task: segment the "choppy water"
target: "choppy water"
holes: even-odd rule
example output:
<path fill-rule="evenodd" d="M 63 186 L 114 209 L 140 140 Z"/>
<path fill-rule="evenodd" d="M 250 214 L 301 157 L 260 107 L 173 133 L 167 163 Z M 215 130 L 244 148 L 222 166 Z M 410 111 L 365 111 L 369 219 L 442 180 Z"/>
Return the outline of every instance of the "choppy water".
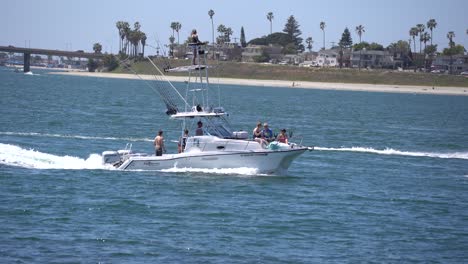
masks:
<path fill-rule="evenodd" d="M 250 131 L 257 120 L 268 121 L 273 128 L 295 128 L 295 134 L 303 137 L 303 144 L 316 146 L 316 151 L 304 154 L 293 163 L 287 176 L 264 177 L 251 168 L 224 170 L 198 170 L 179 168 L 156 172 L 131 171 L 124 172 L 100 165 L 100 153 L 105 150 L 123 148 L 128 141 L 138 150 L 152 152 L 151 140 L 159 128 L 165 128 L 167 140 L 177 140 L 179 124 L 167 119 L 162 105 L 154 92 L 138 81 L 59 76 L 40 72 L 28 77 L 0 66 L 0 263 L 24 262 L 57 263 L 73 262 L 134 263 L 176 262 L 191 263 L 225 263 L 419 262 L 464 263 L 468 256 L 468 97 L 329 91 L 236 86 L 222 86 L 223 104 L 231 114 L 231 121 L 238 128 Z M 174 143 L 169 150 L 176 151 Z"/>

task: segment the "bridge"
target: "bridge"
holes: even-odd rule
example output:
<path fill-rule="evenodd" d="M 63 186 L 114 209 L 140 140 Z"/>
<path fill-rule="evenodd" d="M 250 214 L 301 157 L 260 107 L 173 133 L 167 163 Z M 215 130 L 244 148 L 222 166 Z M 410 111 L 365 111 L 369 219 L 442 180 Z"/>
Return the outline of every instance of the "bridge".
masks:
<path fill-rule="evenodd" d="M 104 57 L 105 55 L 101 53 L 91 53 L 80 51 L 69 51 L 55 50 L 43 49 L 29 48 L 25 48 L 10 46 L 0 46 L 0 51 L 12 53 L 24 53 L 24 67 L 23 65 L 24 72 L 30 72 L 30 62 L 31 54 L 42 55 L 63 56 L 72 57 L 87 58 L 100 59 Z"/>

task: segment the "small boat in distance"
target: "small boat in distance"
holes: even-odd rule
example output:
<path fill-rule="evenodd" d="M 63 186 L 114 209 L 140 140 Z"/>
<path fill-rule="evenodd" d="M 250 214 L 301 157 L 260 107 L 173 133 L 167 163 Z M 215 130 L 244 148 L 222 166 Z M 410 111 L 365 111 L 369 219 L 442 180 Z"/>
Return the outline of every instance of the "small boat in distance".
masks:
<path fill-rule="evenodd" d="M 121 170 L 158 170 L 176 168 L 219 169 L 252 168 L 263 174 L 285 174 L 295 158 L 313 148 L 290 142 L 288 144 L 275 141 L 266 144 L 250 139 L 247 132 L 233 130 L 228 120 L 228 116 L 223 107 L 213 105 L 212 100 L 214 96 L 210 92 L 208 73 L 209 67 L 206 63 L 206 53 L 204 49 L 204 44 L 189 44 L 190 48 L 198 55 L 196 65 L 192 65 L 165 69 L 166 72 L 184 72 L 188 74 L 185 91 L 180 91 L 169 81 L 164 82 L 158 81 L 154 83 L 157 87 L 157 91 L 167 108 L 166 113 L 172 119 L 182 121 L 182 133 L 188 127 L 188 123 L 203 122 L 203 135 L 187 136 L 185 147 L 181 153 L 158 156 L 151 154 L 134 152 L 129 144 L 124 150 L 106 151 L 102 153 L 103 163 L 112 165 Z M 163 73 L 148 57 L 148 59 L 159 73 L 161 78 L 165 78 Z"/>

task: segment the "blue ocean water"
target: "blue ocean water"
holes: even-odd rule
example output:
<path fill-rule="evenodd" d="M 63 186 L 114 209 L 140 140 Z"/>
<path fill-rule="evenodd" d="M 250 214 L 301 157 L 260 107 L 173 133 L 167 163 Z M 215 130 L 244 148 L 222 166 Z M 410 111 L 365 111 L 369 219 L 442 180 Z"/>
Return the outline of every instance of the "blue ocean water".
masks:
<path fill-rule="evenodd" d="M 231 114 L 231 122 L 237 128 L 251 131 L 258 120 L 269 122 L 271 127 L 293 129 L 297 139 L 317 149 L 301 156 L 294 162 L 286 176 L 263 176 L 250 169 L 220 170 L 116 171 L 100 165 L 100 153 L 105 150 L 123 148 L 129 141 L 137 151 L 152 152 L 152 139 L 159 128 L 165 129 L 167 141 L 178 139 L 180 124 L 168 119 L 157 95 L 140 81 L 63 76 L 40 71 L 31 76 L 15 73 L 10 68 L 0 68 L 0 263 L 74 263 L 78 262 L 125 263 L 225 263 L 420 262 L 467 263 L 468 249 L 468 97 L 334 91 L 221 85 L 222 103 Z M 171 153 L 176 151 L 176 145 L 169 143 Z"/>

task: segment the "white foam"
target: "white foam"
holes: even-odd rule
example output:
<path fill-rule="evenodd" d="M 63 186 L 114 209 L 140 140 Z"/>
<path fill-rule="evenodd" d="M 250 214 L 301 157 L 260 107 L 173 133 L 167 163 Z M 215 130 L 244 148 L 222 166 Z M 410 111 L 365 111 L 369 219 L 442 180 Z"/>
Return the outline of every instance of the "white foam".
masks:
<path fill-rule="evenodd" d="M 398 155 L 402 156 L 425 157 L 439 158 L 450 159 L 468 159 L 468 152 L 455 152 L 449 153 L 427 152 L 416 152 L 404 151 L 396 150 L 391 148 L 387 148 L 380 150 L 372 148 L 360 147 L 355 147 L 345 148 L 347 147 L 337 148 L 315 147 L 314 146 L 314 150 L 325 151 L 338 151 L 355 152 L 370 153 L 384 155 Z"/>
<path fill-rule="evenodd" d="M 41 74 L 34 73 L 30 71 L 29 72 L 25 72 L 24 75 L 31 76 L 40 76 Z"/>
<path fill-rule="evenodd" d="M 40 152 L 33 149 L 26 149 L 13 145 L 0 143 L 0 164 L 2 164 L 27 168 L 42 169 L 71 169 L 75 170 L 84 169 L 113 169 L 112 165 L 102 165 L 102 157 L 98 154 L 91 154 L 87 159 L 83 159 L 76 157 L 65 155 L 67 156 L 59 156 Z"/>
<path fill-rule="evenodd" d="M 44 137 L 65 138 L 77 139 L 94 140 L 107 140 L 126 141 L 130 141 L 134 142 L 141 141 L 151 142 L 154 140 L 147 138 L 128 138 L 106 137 L 99 137 L 89 136 L 73 135 L 51 134 L 46 133 L 26 132 L 0 132 L 0 135 L 15 136 L 31 136 Z"/>

